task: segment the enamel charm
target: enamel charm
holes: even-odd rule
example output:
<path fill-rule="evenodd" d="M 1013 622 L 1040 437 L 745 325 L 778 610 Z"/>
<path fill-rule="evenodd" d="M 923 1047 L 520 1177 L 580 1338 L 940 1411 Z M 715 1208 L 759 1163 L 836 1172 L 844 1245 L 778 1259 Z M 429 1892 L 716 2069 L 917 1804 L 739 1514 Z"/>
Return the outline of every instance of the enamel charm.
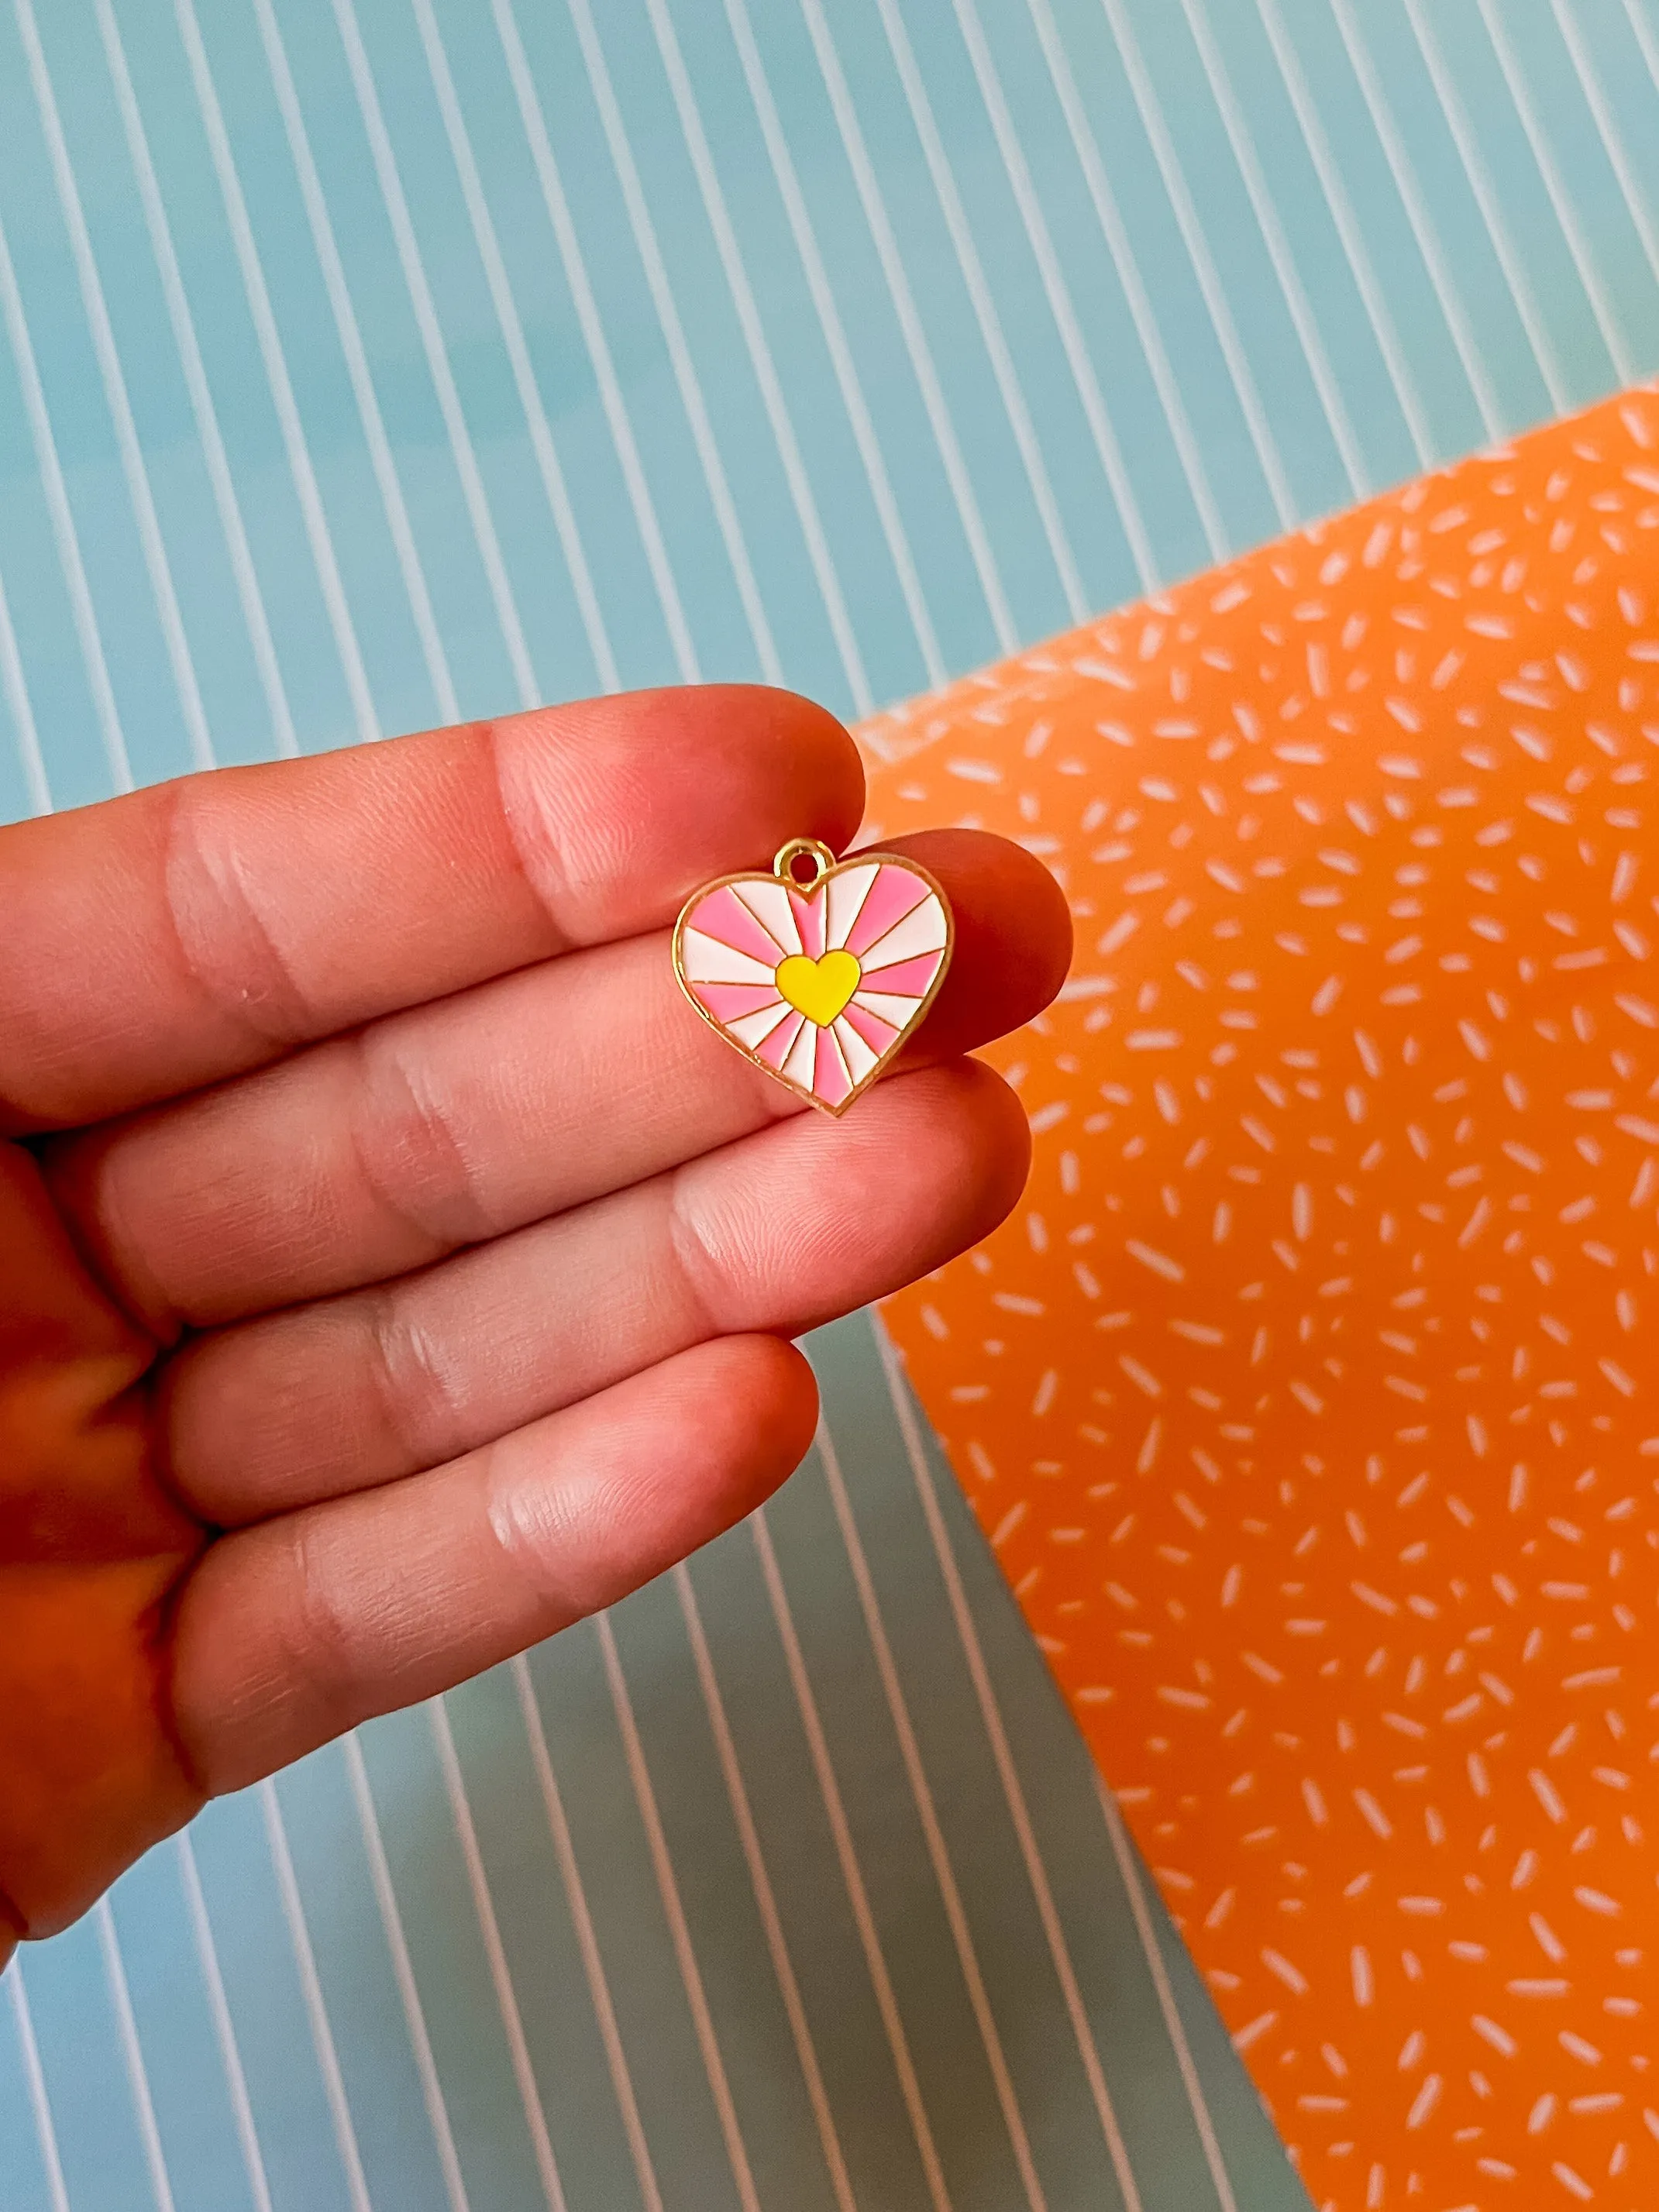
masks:
<path fill-rule="evenodd" d="M 685 904 L 675 927 L 672 951 L 676 977 L 697 1012 L 733 1047 L 820 1109 L 838 1116 L 878 1077 L 927 1014 L 945 975 L 953 948 L 954 926 L 947 899 L 933 876 L 915 863 L 887 854 L 865 855 L 838 863 L 830 848 L 813 839 L 793 839 L 778 852 L 771 872 L 730 875 L 702 887 Z"/>

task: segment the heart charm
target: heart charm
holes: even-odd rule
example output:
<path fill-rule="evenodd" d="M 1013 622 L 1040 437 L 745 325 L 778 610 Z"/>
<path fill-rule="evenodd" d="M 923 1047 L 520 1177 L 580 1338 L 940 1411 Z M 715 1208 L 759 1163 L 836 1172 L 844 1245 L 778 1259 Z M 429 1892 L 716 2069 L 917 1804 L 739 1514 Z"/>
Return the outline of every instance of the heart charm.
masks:
<path fill-rule="evenodd" d="M 839 1115 L 875 1079 L 927 1012 L 946 972 L 953 945 L 953 922 L 944 892 L 925 868 L 892 855 L 866 855 L 841 863 L 817 841 L 793 840 L 778 854 L 772 872 L 732 875 L 703 887 L 686 903 L 675 927 L 673 952 L 676 976 L 696 1010 L 737 1049 L 821 1109 Z"/>

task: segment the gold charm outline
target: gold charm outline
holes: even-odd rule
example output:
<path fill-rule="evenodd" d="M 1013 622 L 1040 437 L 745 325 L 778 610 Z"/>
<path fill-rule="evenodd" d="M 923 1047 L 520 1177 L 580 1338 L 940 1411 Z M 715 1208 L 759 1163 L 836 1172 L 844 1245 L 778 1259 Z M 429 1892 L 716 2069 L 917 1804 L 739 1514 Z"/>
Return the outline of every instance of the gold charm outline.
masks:
<path fill-rule="evenodd" d="M 946 935 L 939 968 L 895 1054 L 870 1069 L 840 1103 L 832 1104 L 760 1058 L 757 1052 L 732 1036 L 698 998 L 684 971 L 682 939 L 692 910 L 717 890 L 766 878 L 767 870 L 750 868 L 732 872 L 700 884 L 684 902 L 672 930 L 672 955 L 674 975 L 684 995 L 702 1021 L 732 1049 L 757 1066 L 763 1074 L 832 1119 L 840 1119 L 876 1081 L 889 1073 L 894 1061 L 921 1030 L 950 969 L 956 945 L 956 921 L 949 896 L 930 870 L 905 854 L 878 848 L 836 858 L 832 849 L 817 839 L 789 839 L 775 857 L 769 874 L 793 889 L 810 895 L 831 877 L 854 866 L 884 861 L 897 865 L 921 879 L 938 899 L 945 918 Z M 793 876 L 793 862 L 810 856 L 817 865 L 810 882 Z"/>

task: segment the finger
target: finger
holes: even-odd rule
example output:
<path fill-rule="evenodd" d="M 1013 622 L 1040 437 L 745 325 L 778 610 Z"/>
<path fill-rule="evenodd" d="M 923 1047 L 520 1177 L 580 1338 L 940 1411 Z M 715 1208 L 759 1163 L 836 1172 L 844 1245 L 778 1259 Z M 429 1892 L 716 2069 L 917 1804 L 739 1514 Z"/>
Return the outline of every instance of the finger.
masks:
<path fill-rule="evenodd" d="M 729 685 L 642 694 L 553 708 L 311 758 L 217 771 L 0 831 L 0 911 L 6 918 L 6 960 L 0 970 L 0 1134 L 82 1124 L 259 1066 L 295 1045 L 555 954 L 664 925 L 698 881 L 732 868 L 763 865 L 787 837 L 812 835 L 836 845 L 853 833 L 862 805 L 862 774 L 854 742 L 828 713 L 788 693 Z"/>
<path fill-rule="evenodd" d="M 817 1403 L 810 1367 L 793 1348 L 763 1335 L 708 1344 L 428 1474 L 259 1524 L 216 1544 L 186 1590 L 176 1620 L 174 1707 L 179 1731 L 197 1772 L 214 1794 L 243 1786 L 370 1716 L 428 1697 L 614 1601 L 719 1534 L 763 1500 L 796 1465 L 810 1443 Z"/>
<path fill-rule="evenodd" d="M 212 1325 L 391 1277 L 647 1176 L 801 1109 L 793 1096 L 723 1043 L 685 1003 L 674 981 L 665 938 L 656 935 L 568 957 L 399 1016 L 199 1097 L 49 1148 L 46 1164 L 55 1194 L 106 1279 L 158 1332 Z M 1069 949 L 1069 917 L 1054 879 L 1018 848 L 973 832 L 921 840 L 957 911 L 959 950 L 915 1051 L 958 1051 L 1036 1012 L 1060 984 Z"/>
<path fill-rule="evenodd" d="M 209 1522 L 233 1526 L 403 1476 L 453 1457 L 713 1337 L 764 1331 L 792 1336 L 900 1287 L 988 1233 L 1016 1201 L 1029 1165 L 1029 1129 L 1017 1098 L 988 1069 L 961 1060 L 884 1085 L 847 1121 L 799 1115 L 648 1182 L 385 1286 L 270 1316 L 197 1340 L 173 1362 L 162 1420 L 173 1489 Z"/>

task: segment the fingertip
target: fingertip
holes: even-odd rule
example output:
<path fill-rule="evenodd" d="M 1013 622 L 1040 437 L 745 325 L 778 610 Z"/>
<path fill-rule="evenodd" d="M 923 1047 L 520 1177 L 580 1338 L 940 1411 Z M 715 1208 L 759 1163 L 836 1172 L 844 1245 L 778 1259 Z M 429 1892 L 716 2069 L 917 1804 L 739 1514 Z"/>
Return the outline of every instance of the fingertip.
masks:
<path fill-rule="evenodd" d="M 690 1395 L 685 1414 L 726 1431 L 709 1454 L 726 1469 L 722 1527 L 729 1526 L 763 1503 L 794 1472 L 811 1444 L 818 1419 L 819 1399 L 814 1370 L 799 1347 L 781 1336 L 757 1332 L 715 1340 L 684 1357 Z"/>
<path fill-rule="evenodd" d="M 890 848 L 915 859 L 939 880 L 951 902 L 956 928 L 952 963 L 918 1042 L 929 1057 L 945 1057 L 971 1050 L 1030 1021 L 1052 1002 L 1064 982 L 1072 959 L 1073 934 L 1069 903 L 1060 884 L 1039 859 L 1010 840 L 975 830 L 951 828 L 923 832 L 895 842 Z"/>
<path fill-rule="evenodd" d="M 866 803 L 863 760 L 848 730 L 829 709 L 801 694 L 764 684 L 725 684 L 665 690 L 631 702 L 660 744 L 652 749 L 662 770 L 684 783 L 686 801 L 702 813 L 726 785 L 740 799 L 742 819 L 732 824 L 750 843 L 727 864 L 732 867 L 769 864 L 778 847 L 792 836 L 816 836 L 839 852 L 854 835 Z"/>
<path fill-rule="evenodd" d="M 697 885 L 719 874 L 767 867 L 781 845 L 797 836 L 817 838 L 838 850 L 854 836 L 864 806 L 863 763 L 853 738 L 834 715 L 802 696 L 759 684 L 684 686 L 606 697 L 506 719 L 491 726 L 507 816 L 526 871 L 556 914 L 567 942 L 592 943 L 662 927 Z"/>

